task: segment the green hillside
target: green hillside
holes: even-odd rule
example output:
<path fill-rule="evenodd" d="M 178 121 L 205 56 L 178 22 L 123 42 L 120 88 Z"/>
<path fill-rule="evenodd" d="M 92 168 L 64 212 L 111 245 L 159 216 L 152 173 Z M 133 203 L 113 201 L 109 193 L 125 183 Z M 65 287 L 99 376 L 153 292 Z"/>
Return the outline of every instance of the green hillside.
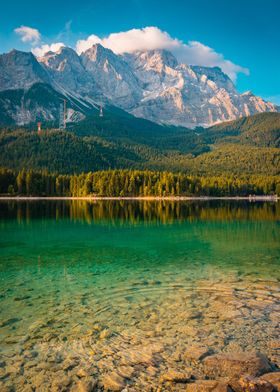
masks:
<path fill-rule="evenodd" d="M 3 132 L 0 133 L 0 165 L 16 169 L 19 168 L 46 168 L 51 171 L 57 171 L 63 173 L 70 173 L 102 169 L 107 169 L 113 167 L 123 167 L 128 166 L 137 161 L 142 162 L 139 154 L 120 146 L 97 137 L 80 137 L 70 132 L 55 130 L 50 130 L 39 136 L 36 132 L 21 131 Z"/>
<path fill-rule="evenodd" d="M 0 166 L 16 169 L 45 169 L 62 173 L 78 173 L 90 171 L 112 169 L 142 169 L 180 171 L 201 175 L 246 174 L 280 175 L 280 150 L 279 146 L 280 128 L 280 113 L 265 113 L 222 124 L 206 129 L 189 130 L 184 128 L 158 125 L 146 120 L 136 118 L 116 108 L 105 109 L 104 118 L 99 116 L 97 111 L 78 124 L 71 124 L 66 131 L 50 130 L 46 131 L 41 135 L 27 129 L 15 130 L 8 129 L 0 131 Z"/>
<path fill-rule="evenodd" d="M 266 147 L 280 147 L 280 113 L 261 113 L 256 115 L 242 118 L 238 120 L 224 123 L 208 128 L 207 133 L 204 140 L 209 143 L 215 143 L 228 141 L 234 143 L 248 144 L 253 146 Z"/>
<path fill-rule="evenodd" d="M 195 155 L 209 150 L 201 135 L 194 130 L 189 129 L 182 127 L 160 125 L 147 120 L 135 117 L 120 109 L 110 106 L 106 106 L 103 111 L 105 116 L 101 117 L 97 111 L 93 112 L 82 121 L 76 124 L 70 124 L 68 129 L 80 136 L 97 136 L 113 142 L 127 144 L 139 144 L 162 150 L 175 151 L 179 151 L 183 153 L 191 153 Z"/>

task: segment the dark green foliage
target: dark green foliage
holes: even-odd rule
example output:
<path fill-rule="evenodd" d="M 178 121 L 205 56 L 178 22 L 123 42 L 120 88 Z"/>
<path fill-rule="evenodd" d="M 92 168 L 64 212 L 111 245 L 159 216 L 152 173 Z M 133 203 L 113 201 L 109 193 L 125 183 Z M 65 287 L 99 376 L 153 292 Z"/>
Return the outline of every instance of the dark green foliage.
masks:
<path fill-rule="evenodd" d="M 227 122 L 209 128 L 204 135 L 205 142 L 212 143 L 223 142 L 232 142 L 253 145 L 251 146 L 268 147 L 280 147 L 280 113 L 262 113 L 249 117 L 245 117 L 235 121 Z"/>
<path fill-rule="evenodd" d="M 22 170 L 18 172 L 8 169 L 1 168 L 0 171 L 0 190 L 1 194 L 36 196 L 72 196 L 76 197 L 87 196 L 101 196 L 114 197 L 137 196 L 155 196 L 160 197 L 171 196 L 246 196 L 251 194 L 262 195 L 280 194 L 280 176 L 217 176 L 205 177 L 193 176 L 182 173 L 178 173 L 130 170 L 114 170 L 83 173 L 76 175 L 65 175 L 50 173 L 46 171 Z"/>
<path fill-rule="evenodd" d="M 44 130 L 41 135 L 26 129 L 15 130 L 11 129 L 3 129 L 0 133 L 0 165 L 18 170 L 23 169 L 45 169 L 63 174 L 69 174 L 100 170 L 119 169 L 163 170 L 208 176 L 219 175 L 250 175 L 254 174 L 269 175 L 280 175 L 280 150 L 279 145 L 280 113 L 265 113 L 204 129 L 189 130 L 184 128 L 158 125 L 146 120 L 136 118 L 119 109 L 110 107 L 104 110 L 104 117 L 100 117 L 97 112 L 78 124 L 71 124 L 70 128 L 65 131 L 51 130 Z"/>
<path fill-rule="evenodd" d="M 0 137 L 1 165 L 10 167 L 15 169 L 22 168 L 33 169 L 46 168 L 50 171 L 57 171 L 63 173 L 70 173 L 101 169 L 107 169 L 111 167 L 122 166 L 128 166 L 135 158 L 133 151 L 127 151 L 125 148 L 119 149 L 113 144 L 97 138 L 81 138 L 72 133 L 55 130 L 51 130 L 39 135 L 35 132 L 18 131 L 10 132 L 1 132 Z"/>
<path fill-rule="evenodd" d="M 184 153 L 191 153 L 195 155 L 209 150 L 209 147 L 205 145 L 203 138 L 198 133 L 193 130 L 181 127 L 160 125 L 147 120 L 135 117 L 120 109 L 109 106 L 104 109 L 104 116 L 100 118 L 98 112 L 92 114 L 78 124 L 70 124 L 69 129 L 80 136 L 97 136 L 112 142 L 132 145 L 139 144 L 153 148 L 170 151 L 178 151 Z"/>
<path fill-rule="evenodd" d="M 280 175 L 280 149 L 274 148 L 256 147 L 234 144 L 222 144 L 218 145 L 213 145 L 212 151 L 200 155 L 195 158 L 182 156 L 175 160 L 171 159 L 165 160 L 165 166 L 176 171 L 180 170 L 189 172 L 198 175 L 216 175 L 247 174 L 276 175 Z M 158 168 L 160 168 L 162 163 L 158 162 Z"/>

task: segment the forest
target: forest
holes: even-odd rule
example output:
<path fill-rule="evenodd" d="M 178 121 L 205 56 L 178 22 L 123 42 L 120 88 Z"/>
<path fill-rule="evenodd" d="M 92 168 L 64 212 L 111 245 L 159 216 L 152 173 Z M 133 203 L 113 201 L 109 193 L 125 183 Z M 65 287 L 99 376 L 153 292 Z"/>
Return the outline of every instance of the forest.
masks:
<path fill-rule="evenodd" d="M 106 116 L 102 118 L 89 118 L 66 130 L 45 129 L 39 134 L 33 129 L 6 128 L 0 129 L 0 166 L 17 170 L 27 169 L 40 170 L 46 169 L 51 172 L 57 172 L 61 174 L 69 174 L 116 169 L 124 169 L 179 172 L 209 177 L 227 175 L 280 175 L 280 113 L 263 113 L 257 115 L 240 119 L 232 122 L 228 122 L 206 129 L 201 128 L 193 130 L 177 127 L 168 127 L 152 123 L 146 120 L 129 117 Z"/>
<path fill-rule="evenodd" d="M 234 175 L 228 176 L 195 176 L 184 173 L 176 173 L 163 171 L 117 170 L 98 171 L 71 175 L 55 173 L 50 173 L 45 170 L 27 170 L 23 169 L 18 171 L 4 168 L 0 168 L 0 194 L 12 196 L 53 196 L 76 197 L 92 196 L 115 197 L 126 197 L 149 196 L 161 197 L 170 196 L 214 196 L 218 197 L 229 196 L 272 195 L 280 195 L 280 176 L 244 175 L 238 176 Z"/>
<path fill-rule="evenodd" d="M 159 196 L 239 196 L 280 194 L 280 113 L 264 113 L 213 126 L 207 129 L 199 128 L 193 130 L 155 124 L 148 121 L 117 113 L 111 113 L 102 118 L 88 118 L 68 130 L 46 129 L 39 133 L 31 129 L 6 128 L 0 129 L 0 194 L 7 195 L 48 196 Z"/>

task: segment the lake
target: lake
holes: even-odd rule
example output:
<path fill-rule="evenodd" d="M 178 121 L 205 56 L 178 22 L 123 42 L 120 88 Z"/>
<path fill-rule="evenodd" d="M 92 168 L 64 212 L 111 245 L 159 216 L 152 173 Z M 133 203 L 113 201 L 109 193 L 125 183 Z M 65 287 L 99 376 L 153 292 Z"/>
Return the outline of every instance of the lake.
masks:
<path fill-rule="evenodd" d="M 0 201 L 1 286 L 0 293 L 0 382 L 1 390 L 8 386 L 18 391 L 90 390 L 92 381 L 97 390 L 155 391 L 166 372 L 171 369 L 181 372 L 191 368 L 193 378 L 203 378 L 202 357 L 210 353 L 252 351 L 261 351 L 276 365 L 280 366 L 279 337 L 280 305 L 280 203 L 237 201 L 192 201 L 184 202 L 144 201 L 93 201 Z M 81 379 L 86 389 L 81 389 Z"/>

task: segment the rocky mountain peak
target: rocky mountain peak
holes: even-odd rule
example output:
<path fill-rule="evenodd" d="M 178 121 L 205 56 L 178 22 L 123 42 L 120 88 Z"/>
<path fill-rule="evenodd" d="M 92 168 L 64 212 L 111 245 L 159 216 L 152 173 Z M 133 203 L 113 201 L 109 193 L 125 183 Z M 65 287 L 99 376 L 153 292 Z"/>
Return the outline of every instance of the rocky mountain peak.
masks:
<path fill-rule="evenodd" d="M 224 88 L 224 89 L 232 92 L 236 92 L 236 90 L 234 84 L 227 74 L 224 73 L 220 67 L 214 66 L 216 67 L 195 66 L 190 66 L 190 67 L 203 81 L 203 77 L 204 75 L 204 80 L 209 80 L 213 82 L 220 88 Z"/>
<path fill-rule="evenodd" d="M 125 110 L 138 117 L 144 118 L 157 122 L 191 127 L 212 125 L 223 121 L 232 120 L 260 112 L 280 110 L 275 105 L 255 96 L 250 92 L 239 94 L 230 78 L 218 67 L 211 67 L 183 64 L 179 64 L 173 53 L 163 49 L 140 51 L 119 55 L 99 44 L 95 44 L 79 56 L 72 48 L 62 47 L 56 52 L 49 52 L 37 59 L 30 53 L 14 50 L 6 54 L 0 55 L 0 90 L 17 89 L 29 89 L 34 83 L 38 82 L 50 84 L 56 91 L 72 97 L 86 99 L 89 103 L 102 102 L 108 102 Z"/>
<path fill-rule="evenodd" d="M 96 44 L 81 54 L 80 58 L 85 69 L 91 76 L 95 80 L 98 82 L 105 98 L 110 100 L 114 105 L 126 108 L 136 104 L 136 102 L 140 100 L 141 96 L 141 84 L 132 70 L 123 57 L 115 54 L 112 50 L 105 48 L 101 44 Z"/>
<path fill-rule="evenodd" d="M 252 91 L 249 90 L 245 92 L 241 94 L 241 95 L 245 97 L 246 96 L 253 96 L 253 95 Z"/>
<path fill-rule="evenodd" d="M 12 65 L 10 66 L 17 65 L 27 65 L 33 62 L 36 62 L 36 59 L 34 55 L 30 52 L 26 52 L 15 49 L 12 49 L 11 51 L 2 55 L 1 54 L 0 60 L 2 65 Z"/>
<path fill-rule="evenodd" d="M 66 47 L 61 47 L 58 51 L 54 52 L 48 52 L 43 56 L 38 58 L 38 61 L 45 66 L 50 69 L 58 71 L 65 71 L 66 66 L 67 67 L 71 69 L 75 69 L 80 68 L 82 67 L 80 58 L 76 52 L 72 48 Z"/>
<path fill-rule="evenodd" d="M 111 50 L 104 47 L 100 44 L 99 45 L 98 43 L 93 45 L 88 49 L 81 54 L 81 58 L 84 59 L 88 59 L 92 62 L 104 62 L 105 60 L 118 61 L 119 57 Z"/>
<path fill-rule="evenodd" d="M 61 47 L 57 52 L 49 52 L 37 59 L 49 74 L 51 78 L 53 86 L 61 92 L 67 92 L 89 97 L 94 99 L 100 96 L 100 89 L 97 82 L 89 75 L 82 62 L 82 58 L 72 48 L 66 47 Z"/>
<path fill-rule="evenodd" d="M 142 68 L 146 70 L 153 70 L 156 72 L 163 72 L 165 67 L 174 68 L 178 65 L 178 61 L 172 53 L 164 49 L 156 49 L 158 50 L 139 51 L 132 53 L 123 55 L 128 63 L 132 64 L 134 68 Z"/>
<path fill-rule="evenodd" d="M 35 83 L 41 82 L 46 83 L 51 83 L 48 75 L 40 65 L 33 54 L 30 52 L 25 52 L 14 49 L 8 53 L 0 55 L 0 90 L 17 89 L 27 89 Z"/>

